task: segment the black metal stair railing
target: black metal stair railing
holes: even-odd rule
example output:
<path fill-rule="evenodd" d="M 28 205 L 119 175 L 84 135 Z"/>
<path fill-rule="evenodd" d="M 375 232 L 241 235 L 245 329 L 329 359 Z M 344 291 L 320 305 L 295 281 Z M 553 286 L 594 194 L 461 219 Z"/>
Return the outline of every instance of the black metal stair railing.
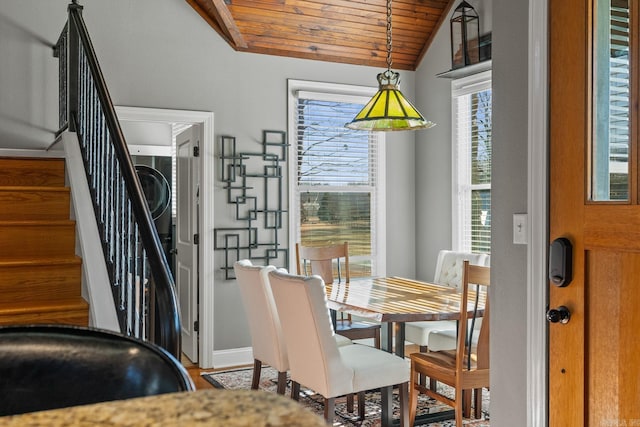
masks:
<path fill-rule="evenodd" d="M 122 333 L 156 343 L 177 357 L 180 353 L 180 321 L 174 282 L 119 123 L 82 16 L 82 7 L 74 1 L 69 6 L 69 19 L 54 50 L 60 62 L 60 133 L 66 129 L 77 133 L 80 144 L 93 201 L 120 326 Z"/>

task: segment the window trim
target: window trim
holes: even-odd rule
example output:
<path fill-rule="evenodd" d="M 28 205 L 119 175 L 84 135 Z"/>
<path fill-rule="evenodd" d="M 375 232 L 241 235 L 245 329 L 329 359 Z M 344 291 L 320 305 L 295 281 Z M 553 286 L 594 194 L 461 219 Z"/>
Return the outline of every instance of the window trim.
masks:
<path fill-rule="evenodd" d="M 297 121 L 296 100 L 299 92 L 316 95 L 320 98 L 353 101 L 355 97 L 364 104 L 377 92 L 377 87 L 288 79 L 287 84 L 288 153 L 288 182 L 287 189 L 288 193 L 289 219 L 288 235 L 289 245 L 289 263 L 291 271 L 295 271 L 295 246 L 299 220 L 299 214 L 295 208 L 296 202 L 294 187 L 297 175 L 296 164 L 296 125 Z M 375 181 L 378 186 L 376 205 L 377 209 L 372 214 L 372 221 L 376 236 L 375 259 L 373 274 L 379 276 L 386 276 L 386 184 L 385 137 L 384 132 L 379 132 L 378 139 L 376 174 Z M 330 191 L 338 190 L 337 188 Z"/>
<path fill-rule="evenodd" d="M 458 145 L 458 134 L 457 107 L 456 98 L 462 96 L 492 88 L 491 78 L 492 78 L 491 70 L 487 70 L 473 75 L 451 81 L 451 115 L 452 119 L 451 124 L 452 146 L 452 249 L 458 251 L 468 251 L 463 245 L 465 219 L 461 204 L 461 199 L 459 193 L 461 172 L 458 167 L 460 159 Z M 486 187 L 490 188 L 491 184 L 476 185 L 475 189 L 482 189 Z"/>

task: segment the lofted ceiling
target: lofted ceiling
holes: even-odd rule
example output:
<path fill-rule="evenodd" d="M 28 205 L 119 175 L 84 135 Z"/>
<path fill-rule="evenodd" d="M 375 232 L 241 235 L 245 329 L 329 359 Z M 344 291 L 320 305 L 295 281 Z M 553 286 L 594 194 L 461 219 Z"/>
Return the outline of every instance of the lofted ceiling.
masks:
<path fill-rule="evenodd" d="M 386 68 L 386 9 L 386 0 L 186 0 L 232 48 L 238 51 Z M 415 70 L 452 6 L 455 0 L 394 0 L 392 6 L 392 60 L 394 69 Z"/>

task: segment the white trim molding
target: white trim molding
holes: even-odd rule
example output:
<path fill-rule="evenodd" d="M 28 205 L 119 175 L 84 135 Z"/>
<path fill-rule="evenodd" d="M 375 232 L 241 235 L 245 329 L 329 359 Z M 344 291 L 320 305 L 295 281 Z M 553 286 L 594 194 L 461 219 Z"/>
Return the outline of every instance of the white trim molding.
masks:
<path fill-rule="evenodd" d="M 215 351 L 213 355 L 213 366 L 218 369 L 251 365 L 254 360 L 252 351 L 252 347 L 245 347 L 243 348 L 239 348 Z"/>
<path fill-rule="evenodd" d="M 105 258 L 94 210 L 79 142 L 76 134 L 67 131 L 60 136 L 64 150 L 66 174 L 71 192 L 73 213 L 77 230 L 77 248 L 82 258 L 82 273 L 83 297 L 88 300 L 90 312 L 89 326 L 120 332 L 120 327 L 114 303 L 105 305 L 104 301 L 113 301 L 111 284 L 105 263 Z"/>
<path fill-rule="evenodd" d="M 61 148 L 56 147 L 56 149 L 49 150 L 41 149 L 20 149 L 0 148 L 0 156 L 9 157 L 31 157 L 54 158 L 63 158 L 65 155 Z M 54 143 L 62 141 L 62 136 L 59 136 Z"/>
<path fill-rule="evenodd" d="M 528 126 L 528 206 L 529 220 L 527 258 L 527 356 L 527 427 L 542 427 L 547 425 L 547 354 L 548 350 L 547 335 L 547 324 L 545 316 L 547 297 L 546 261 L 548 244 L 548 29 L 547 21 L 548 0 L 529 0 L 529 31 Z"/>
<path fill-rule="evenodd" d="M 197 123 L 202 126 L 203 140 L 200 145 L 201 169 L 201 185 L 199 210 L 201 244 L 199 254 L 199 323 L 200 327 L 198 363 L 201 369 L 214 367 L 214 289 L 213 285 L 215 268 L 213 264 L 214 256 L 214 241 L 213 237 L 214 221 L 214 207 L 213 190 L 215 183 L 214 165 L 215 161 L 214 116 L 213 112 L 132 107 L 115 106 L 119 120 L 126 121 L 141 121 L 179 123 Z"/>

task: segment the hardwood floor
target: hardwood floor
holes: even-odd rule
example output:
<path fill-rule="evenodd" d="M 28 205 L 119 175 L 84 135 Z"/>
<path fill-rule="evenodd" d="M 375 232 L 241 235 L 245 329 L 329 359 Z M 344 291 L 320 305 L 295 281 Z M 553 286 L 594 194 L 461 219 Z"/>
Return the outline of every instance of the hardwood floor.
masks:
<path fill-rule="evenodd" d="M 197 364 L 192 363 L 186 356 L 182 355 L 181 362 L 191 377 L 194 383 L 197 390 L 214 388 L 210 383 L 205 380 L 201 377 L 202 372 L 209 372 L 224 371 L 230 369 L 235 369 L 229 367 L 225 368 L 213 369 L 200 369 Z M 244 366 L 238 366 L 237 368 L 247 367 L 251 367 L 253 365 L 248 365 Z"/>
<path fill-rule="evenodd" d="M 208 389 L 214 388 L 211 384 L 202 378 L 201 373 L 202 371 L 195 365 L 191 367 L 187 367 L 187 370 L 193 381 L 197 390 Z"/>

